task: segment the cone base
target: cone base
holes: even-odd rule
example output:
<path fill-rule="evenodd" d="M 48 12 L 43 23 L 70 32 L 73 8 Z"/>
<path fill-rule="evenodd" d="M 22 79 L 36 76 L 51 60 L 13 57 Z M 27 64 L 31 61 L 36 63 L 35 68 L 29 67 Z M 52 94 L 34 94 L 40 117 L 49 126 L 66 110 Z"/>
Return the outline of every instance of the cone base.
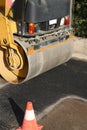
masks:
<path fill-rule="evenodd" d="M 22 128 L 20 127 L 15 130 L 22 130 Z"/>
<path fill-rule="evenodd" d="M 43 126 L 38 124 L 37 126 L 38 130 L 42 130 Z M 23 129 L 20 127 L 15 130 L 26 130 L 24 129 Z M 29 130 L 29 128 L 26 129 Z"/>
<path fill-rule="evenodd" d="M 38 130 L 42 130 L 43 126 L 38 124 Z"/>

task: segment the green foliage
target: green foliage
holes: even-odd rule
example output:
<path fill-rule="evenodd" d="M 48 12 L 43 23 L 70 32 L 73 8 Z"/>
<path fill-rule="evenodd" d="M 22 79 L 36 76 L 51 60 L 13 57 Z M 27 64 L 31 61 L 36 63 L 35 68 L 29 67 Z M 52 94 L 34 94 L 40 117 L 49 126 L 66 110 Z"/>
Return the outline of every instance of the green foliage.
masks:
<path fill-rule="evenodd" d="M 87 37 L 87 0 L 75 0 L 74 16 L 74 26 L 73 24 L 74 28 L 74 31 L 76 36 L 85 37 Z"/>

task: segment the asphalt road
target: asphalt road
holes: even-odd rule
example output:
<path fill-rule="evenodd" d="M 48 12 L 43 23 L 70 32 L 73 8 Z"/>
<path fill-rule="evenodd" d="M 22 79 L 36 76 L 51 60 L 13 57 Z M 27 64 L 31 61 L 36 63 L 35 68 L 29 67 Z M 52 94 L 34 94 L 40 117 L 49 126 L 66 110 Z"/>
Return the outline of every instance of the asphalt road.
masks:
<path fill-rule="evenodd" d="M 87 63 L 85 62 L 83 62 L 71 60 L 71 61 L 51 70 L 31 80 L 19 85 L 8 85 L 1 89 L 0 90 L 0 130 L 13 130 L 18 127 L 21 123 L 23 119 L 24 112 L 27 100 L 28 101 L 32 101 L 34 106 L 36 116 L 41 113 L 44 109 L 56 102 L 62 97 L 69 96 L 67 95 L 72 95 L 81 96 L 79 97 L 87 98 Z"/>

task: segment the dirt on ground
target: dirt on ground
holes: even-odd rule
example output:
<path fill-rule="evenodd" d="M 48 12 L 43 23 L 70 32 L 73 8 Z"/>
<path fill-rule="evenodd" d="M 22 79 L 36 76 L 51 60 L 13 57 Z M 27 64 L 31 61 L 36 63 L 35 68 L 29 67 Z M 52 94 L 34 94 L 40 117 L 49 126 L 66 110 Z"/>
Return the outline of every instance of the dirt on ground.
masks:
<path fill-rule="evenodd" d="M 74 99 L 70 98 L 72 99 L 66 99 L 60 103 L 50 112 L 42 118 L 42 119 L 38 122 L 44 126 L 43 130 L 87 130 L 87 102 L 82 100 Z"/>

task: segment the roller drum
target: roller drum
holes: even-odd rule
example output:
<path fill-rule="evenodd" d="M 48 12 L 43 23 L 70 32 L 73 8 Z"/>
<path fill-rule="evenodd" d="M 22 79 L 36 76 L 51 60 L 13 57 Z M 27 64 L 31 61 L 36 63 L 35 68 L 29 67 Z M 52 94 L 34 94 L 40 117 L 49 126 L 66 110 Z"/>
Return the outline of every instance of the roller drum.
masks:
<path fill-rule="evenodd" d="M 28 61 L 28 72 L 24 80 L 22 81 L 26 81 L 33 78 L 34 77 L 38 76 L 38 75 L 51 69 L 66 62 L 70 59 L 71 59 L 73 50 L 73 42 L 71 37 L 68 41 L 67 39 L 64 43 L 60 42 L 62 43 L 57 43 L 56 41 L 55 45 L 54 45 L 50 47 L 45 48 L 44 50 L 38 51 L 30 55 L 27 54 L 27 49 L 28 51 L 27 44 L 25 48 L 22 43 L 22 47 L 24 48 Z"/>
<path fill-rule="evenodd" d="M 53 68 L 66 62 L 70 59 L 71 59 L 73 50 L 73 43 L 72 36 L 67 40 L 60 42 L 57 41 L 52 43 L 52 44 L 42 47 L 39 48 L 35 50 L 31 53 L 30 52 L 29 48 L 31 48 L 31 47 L 28 42 L 25 43 L 22 39 L 21 42 L 19 37 L 18 39 L 15 35 L 14 39 L 16 39 L 16 43 L 19 44 L 20 51 L 21 49 L 23 53 L 23 68 L 19 70 L 15 70 L 9 69 L 9 68 L 5 60 L 5 54 L 3 50 L 0 50 L 0 55 L 1 59 L 0 70 L 1 75 L 9 82 L 14 84 L 21 83 L 22 83 L 37 76 L 42 73 L 47 71 Z"/>

